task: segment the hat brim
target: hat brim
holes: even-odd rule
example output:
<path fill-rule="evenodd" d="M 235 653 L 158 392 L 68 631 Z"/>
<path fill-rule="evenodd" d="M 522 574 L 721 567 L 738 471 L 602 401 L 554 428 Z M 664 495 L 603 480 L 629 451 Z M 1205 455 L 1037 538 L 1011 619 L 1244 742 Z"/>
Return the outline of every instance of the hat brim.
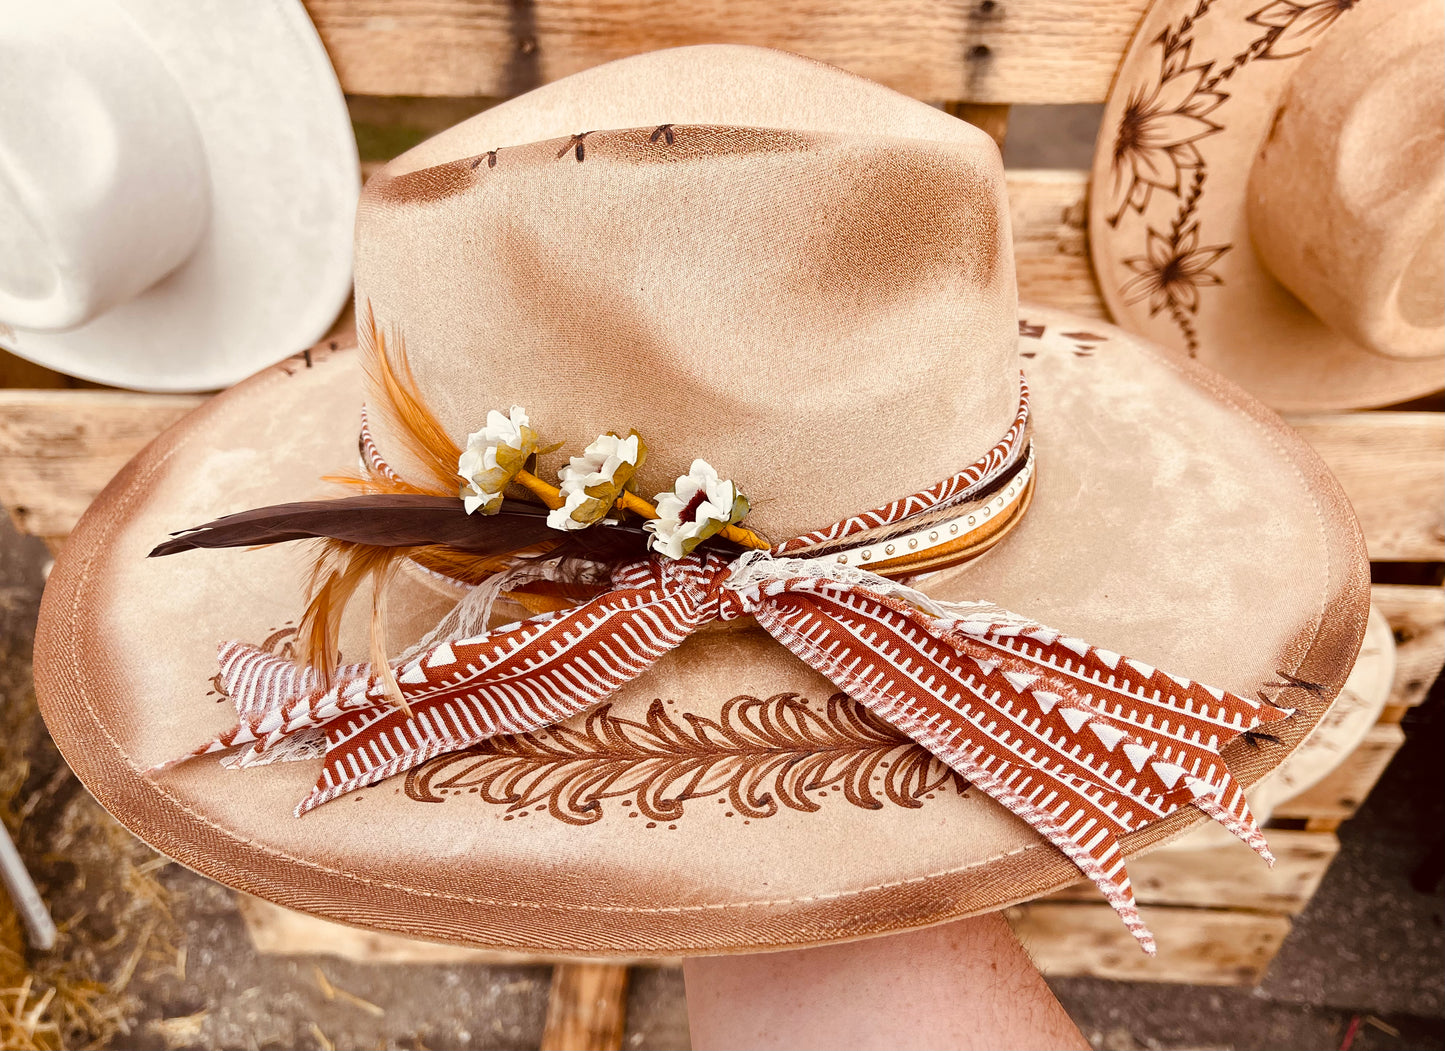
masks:
<path fill-rule="evenodd" d="M 351 295 L 353 226 L 360 183 L 357 149 L 346 104 L 329 58 L 298 0 L 243 6 L 216 0 L 178 5 L 128 2 L 122 4 L 178 82 L 192 110 L 207 162 L 211 196 L 209 223 L 191 255 L 180 267 L 134 298 L 71 332 L 43 333 L 5 330 L 0 341 L 10 351 L 50 368 L 96 382 L 150 391 L 199 391 L 226 387 L 322 338 Z"/>
<path fill-rule="evenodd" d="M 1270 274 L 1254 251 L 1245 207 L 1250 167 L 1300 59 L 1328 33 L 1349 31 L 1349 10 L 1342 4 L 1335 19 L 1321 14 L 1315 5 L 1280 5 L 1270 18 L 1256 0 L 1222 0 L 1197 17 L 1193 0 L 1157 0 L 1145 14 L 1115 76 L 1097 142 L 1091 181 L 1089 229 L 1092 258 L 1102 295 L 1116 323 L 1215 368 L 1278 411 L 1303 412 L 1380 406 L 1417 398 L 1445 388 L 1445 359 L 1407 360 L 1381 356 L 1333 331 Z M 1131 102 L 1141 102 L 1147 127 L 1129 131 L 1135 148 L 1120 148 L 1122 127 Z M 1160 36 L 1168 32 L 1174 44 L 1166 56 Z"/>
<path fill-rule="evenodd" d="M 282 648 L 301 609 L 304 554 L 294 546 L 145 557 L 167 533 L 239 509 L 325 494 L 320 475 L 354 466 L 362 379 L 358 353 L 344 349 L 288 361 L 217 397 L 166 433 L 126 467 L 94 503 L 68 541 L 47 586 L 36 645 L 36 690 L 56 743 L 89 789 L 126 827 L 178 861 L 243 891 L 342 922 L 444 941 L 563 954 L 678 955 L 820 943 L 906 929 L 999 908 L 1071 883 L 1079 874 L 1061 853 L 976 789 L 965 790 L 912 747 L 857 721 L 853 704 L 757 628 L 740 622 L 698 634 L 594 712 L 519 742 L 509 755 L 452 756 L 294 818 L 291 812 L 318 775 L 315 761 L 230 771 L 210 757 L 150 772 L 227 727 L 234 714 L 212 688 L 217 643 L 239 638 Z M 1033 392 L 1039 479 L 1029 514 L 1005 541 L 974 563 L 918 578 L 917 585 L 944 599 L 986 599 L 1172 672 L 1251 696 L 1291 677 L 1313 685 L 1286 691 L 1281 702 L 1299 707 L 1272 743 L 1238 743 L 1226 756 L 1245 785 L 1277 766 L 1319 720 L 1347 676 L 1365 630 L 1370 588 L 1362 541 L 1343 494 L 1313 452 L 1276 417 L 1227 382 L 1107 326 L 1029 307 L 1019 343 Z M 403 579 L 390 601 L 397 648 L 437 621 L 453 597 L 420 575 Z M 1201 817 L 1191 806 L 1123 841 L 1132 853 L 1183 832 Z M 343 649 L 366 652 L 361 620 L 344 628 Z"/>

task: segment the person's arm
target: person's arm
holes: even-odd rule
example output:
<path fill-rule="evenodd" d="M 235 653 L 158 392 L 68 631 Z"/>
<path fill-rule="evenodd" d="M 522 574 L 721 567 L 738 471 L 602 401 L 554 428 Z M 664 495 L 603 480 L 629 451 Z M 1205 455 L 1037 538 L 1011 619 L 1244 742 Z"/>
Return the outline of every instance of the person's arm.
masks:
<path fill-rule="evenodd" d="M 1086 1051 L 1090 1048 L 997 913 L 910 932 L 812 949 L 690 959 L 683 965 L 692 1043 L 694 1051 L 740 1051 L 824 1049 L 951 1049 L 1014 1049 Z"/>

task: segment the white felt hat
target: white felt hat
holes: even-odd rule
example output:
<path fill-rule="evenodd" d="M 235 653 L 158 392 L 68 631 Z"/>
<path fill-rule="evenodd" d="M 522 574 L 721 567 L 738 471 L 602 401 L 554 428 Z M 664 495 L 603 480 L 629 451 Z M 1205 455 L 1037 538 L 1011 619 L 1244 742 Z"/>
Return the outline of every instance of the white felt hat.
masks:
<path fill-rule="evenodd" d="M 202 390 L 226 386 L 317 341 L 335 319 L 350 293 L 352 227 L 359 184 L 357 153 L 345 102 L 325 51 L 299 0 L 189 0 L 184 5 L 155 0 L 0 0 L 0 345 L 32 361 L 89 380 L 147 390 Z"/>

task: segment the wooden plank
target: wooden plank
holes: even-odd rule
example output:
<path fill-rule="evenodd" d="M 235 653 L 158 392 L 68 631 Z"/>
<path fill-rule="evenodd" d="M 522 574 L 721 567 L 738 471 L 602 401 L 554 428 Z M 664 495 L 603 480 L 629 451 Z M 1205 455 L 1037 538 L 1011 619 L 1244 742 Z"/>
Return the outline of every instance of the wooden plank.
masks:
<path fill-rule="evenodd" d="M 0 388 L 37 388 L 56 389 L 69 387 L 68 378 L 62 374 L 29 361 L 0 348 Z M 7 326 L 0 322 L 0 338 L 4 337 L 9 330 Z"/>
<path fill-rule="evenodd" d="M 1315 823 L 1307 827 L 1331 827 L 1352 816 L 1368 795 L 1404 741 L 1404 734 L 1398 725 L 1376 724 L 1359 747 L 1328 775 L 1305 792 L 1279 803 L 1273 811 L 1273 820 L 1302 820 Z"/>
<path fill-rule="evenodd" d="M 1244 909 L 1295 915 L 1304 909 L 1339 849 L 1338 839 L 1331 833 L 1279 829 L 1267 832 L 1270 848 L 1278 860 L 1273 868 L 1266 866 L 1252 850 L 1235 839 L 1223 844 L 1215 836 L 1195 837 L 1191 834 L 1163 849 L 1129 859 L 1128 870 L 1137 900 L 1143 905 L 1179 905 Z M 1084 881 L 1051 895 L 1048 900 L 1105 903 L 1094 884 Z"/>
<path fill-rule="evenodd" d="M 22 532 L 51 537 L 67 535 L 81 514 L 118 469 L 165 428 L 205 400 L 199 395 L 165 395 L 95 390 L 0 390 L 0 499 Z"/>
<path fill-rule="evenodd" d="M 402 963 L 435 964 L 478 963 L 502 965 L 554 965 L 560 962 L 577 962 L 566 957 L 471 948 L 351 927 L 287 908 L 235 890 L 234 897 L 256 951 L 276 955 L 330 955 L 360 963 Z M 620 957 L 611 961 L 618 964 L 665 967 L 681 966 L 678 958 Z"/>
<path fill-rule="evenodd" d="M 495 104 L 497 99 L 475 97 L 461 98 L 352 96 L 346 97 L 364 173 L 369 162 L 387 161 L 432 136 L 446 130 Z"/>
<path fill-rule="evenodd" d="M 1382 561 L 1445 561 L 1445 419 L 1445 414 L 1426 412 L 1371 412 L 1293 416 L 1290 420 L 1336 475 L 1356 510 L 1367 541 L 1370 559 Z"/>
<path fill-rule="evenodd" d="M 360 963 L 459 964 L 529 965 L 549 963 L 553 961 L 525 954 L 491 951 L 411 939 L 397 935 L 351 927 L 285 908 L 241 892 L 233 894 L 256 952 L 274 955 L 325 954 Z"/>
<path fill-rule="evenodd" d="M 204 396 L 143 394 L 113 391 L 52 391 L 0 390 L 0 498 L 23 532 L 52 537 L 64 536 L 114 472 L 159 432 L 202 401 Z M 1445 542 L 1437 532 L 1445 504 L 1439 468 L 1423 463 L 1424 450 L 1445 434 L 1445 417 L 1440 414 L 1375 412 L 1311 417 L 1308 437 L 1316 444 L 1351 496 L 1375 558 L 1445 560 Z M 1377 440 L 1383 448 L 1412 450 L 1415 458 L 1372 460 L 1357 453 Z M 1379 462 L 1396 464 L 1389 473 L 1379 470 Z M 1066 291 L 1061 283 L 1048 286 L 1059 295 Z"/>
<path fill-rule="evenodd" d="M 1089 976 L 1118 980 L 1213 985 L 1256 985 L 1288 933 L 1291 920 L 1276 914 L 1160 906 L 1144 908 L 1143 917 L 1158 941 L 1158 957 L 1145 955 L 1108 905 L 1044 901 L 1007 909 L 1004 914 L 1036 965 L 1048 976 Z"/>
<path fill-rule="evenodd" d="M 596 64 L 656 49 L 700 43 L 740 43 L 780 48 L 832 63 L 921 99 L 1030 104 L 1104 101 L 1116 67 L 1148 0 L 937 0 L 879 4 L 866 0 L 636 0 L 304 0 L 347 93 L 365 95 L 510 97 Z"/>
<path fill-rule="evenodd" d="M 1019 297 L 1024 303 L 1037 303 L 1068 310 L 1085 317 L 1107 319 L 1107 315 L 1094 278 L 1087 245 L 1086 172 L 1013 170 L 1006 172 Z"/>
<path fill-rule="evenodd" d="M 1382 721 L 1397 722 L 1410 709 L 1423 701 L 1445 665 L 1445 588 L 1420 586 L 1376 584 L 1372 588 L 1372 601 L 1390 623 L 1396 642 L 1396 672 L 1393 686 Z"/>
<path fill-rule="evenodd" d="M 995 105 L 949 102 L 943 107 L 946 112 L 984 131 L 993 138 L 1001 152 L 1005 143 L 1010 107 L 1006 105 Z"/>
<path fill-rule="evenodd" d="M 628 967 L 610 963 L 587 962 L 560 964 L 554 967 L 544 1031 L 540 1046 L 541 1051 L 620 1051 L 625 1028 Z"/>

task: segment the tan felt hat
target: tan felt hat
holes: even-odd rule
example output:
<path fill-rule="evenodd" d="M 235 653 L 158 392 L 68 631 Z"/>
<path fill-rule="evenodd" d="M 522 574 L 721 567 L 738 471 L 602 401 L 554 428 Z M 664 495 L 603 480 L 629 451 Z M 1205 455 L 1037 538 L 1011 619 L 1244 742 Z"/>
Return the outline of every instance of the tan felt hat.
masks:
<path fill-rule="evenodd" d="M 1118 324 L 1212 366 L 1281 412 L 1380 406 L 1445 389 L 1445 75 L 1438 57 L 1445 45 L 1445 8 L 1436 0 L 1222 0 L 1202 6 L 1191 0 L 1157 0 L 1145 14 L 1115 78 L 1095 152 L 1090 205 L 1091 252 L 1103 296 Z"/>
<path fill-rule="evenodd" d="M 1301 796 L 1347 762 L 1377 722 L 1390 697 L 1397 668 L 1396 646 L 1391 626 L 1377 607 L 1371 606 L 1365 638 L 1351 672 L 1332 707 L 1288 759 L 1249 789 L 1249 804 L 1258 821 L 1267 821 L 1280 805 Z M 1211 846 L 1228 846 L 1232 836 L 1219 824 L 1207 823 L 1176 839 L 1160 850 L 1194 850 Z"/>
<path fill-rule="evenodd" d="M 118 475 L 73 532 L 47 585 L 36 650 L 37 693 L 57 743 L 88 787 L 127 827 L 188 867 L 274 902 L 360 926 L 495 948 L 626 956 L 744 951 L 878 935 L 996 909 L 1072 882 L 1086 864 L 1124 898 L 1123 855 L 1168 840 L 1210 814 L 1258 842 L 1235 796 L 1284 760 L 1325 713 L 1348 674 L 1365 629 L 1370 588 L 1363 544 L 1343 493 L 1311 450 L 1271 412 L 1215 374 L 1108 326 L 1017 303 L 1001 161 L 988 136 L 936 110 L 830 67 L 766 49 L 706 46 L 637 56 L 570 77 L 479 115 L 391 162 L 363 191 L 356 251 L 361 333 L 405 339 L 417 397 L 436 412 L 431 444 L 505 459 L 525 445 L 519 405 L 545 447 L 519 478 L 546 478 L 603 430 L 636 428 L 648 446 L 627 502 L 658 492 L 656 533 L 627 532 L 631 511 L 555 536 L 636 539 L 636 555 L 580 605 L 532 617 L 539 596 L 519 587 L 475 638 L 444 629 L 483 590 L 406 559 L 386 592 L 390 653 L 441 632 L 390 664 L 407 711 L 393 705 L 381 676 L 344 669 L 330 691 L 294 667 L 309 559 L 292 543 L 145 557 L 166 535 L 230 512 L 337 496 L 323 476 L 356 472 L 359 436 L 372 502 L 480 535 L 537 506 L 514 484 L 495 515 L 463 512 L 457 491 L 484 501 L 485 477 L 438 460 L 438 485 L 426 489 L 427 464 L 377 383 L 378 349 L 314 349 L 221 394 L 157 440 Z M 743 553 L 721 532 L 679 559 L 660 549 L 711 513 L 727 518 L 741 489 L 753 508 L 732 526 L 772 548 Z M 1036 785 L 1053 761 L 1001 763 L 989 753 L 1030 734 L 1098 775 Z M 370 611 L 355 603 L 340 626 L 341 662 L 367 662 Z M 678 512 L 665 491 L 696 457 L 721 470 Z M 949 562 L 930 558 L 991 513 L 1009 523 Z M 231 765 L 299 758 L 230 770 L 209 755 L 156 768 L 228 733 Z M 922 560 L 889 579 L 864 569 L 912 553 Z M 465 736 L 479 721 L 526 732 Z M 349 519 L 379 544 L 375 518 Z M 301 700 L 251 710 L 271 693 Z"/>

